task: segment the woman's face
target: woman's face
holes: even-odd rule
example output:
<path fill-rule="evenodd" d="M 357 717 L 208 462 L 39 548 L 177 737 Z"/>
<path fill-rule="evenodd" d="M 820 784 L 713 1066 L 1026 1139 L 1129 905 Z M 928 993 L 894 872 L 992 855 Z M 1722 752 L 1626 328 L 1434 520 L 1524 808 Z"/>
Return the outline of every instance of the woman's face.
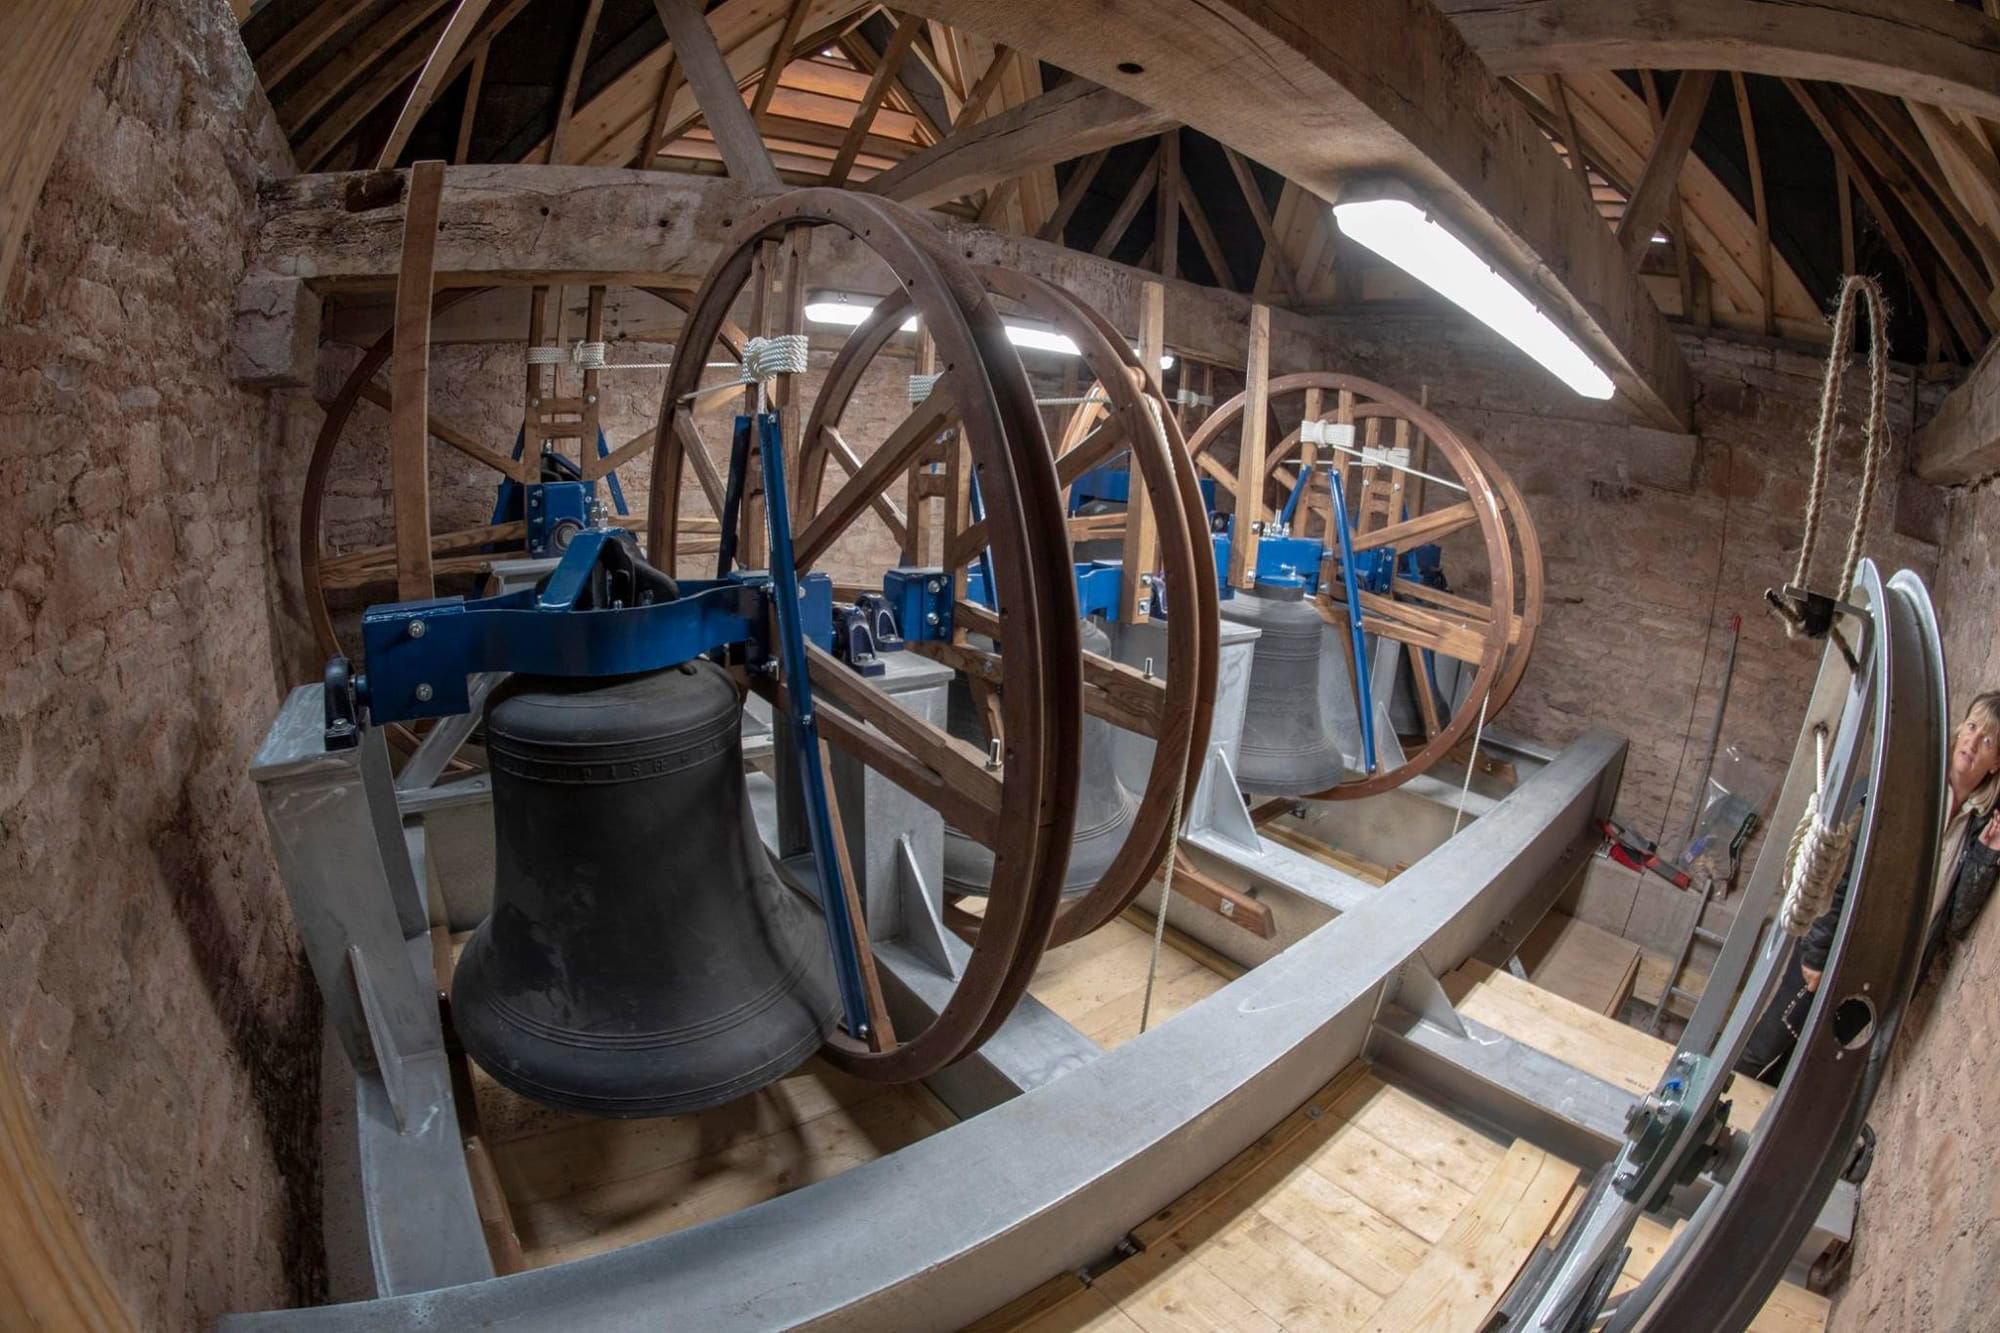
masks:
<path fill-rule="evenodd" d="M 1966 717 L 1955 733 L 1951 755 L 1951 776 L 1953 785 L 1965 789 L 1975 788 L 2000 766 L 2000 731 L 1981 717 L 1975 715 Z"/>

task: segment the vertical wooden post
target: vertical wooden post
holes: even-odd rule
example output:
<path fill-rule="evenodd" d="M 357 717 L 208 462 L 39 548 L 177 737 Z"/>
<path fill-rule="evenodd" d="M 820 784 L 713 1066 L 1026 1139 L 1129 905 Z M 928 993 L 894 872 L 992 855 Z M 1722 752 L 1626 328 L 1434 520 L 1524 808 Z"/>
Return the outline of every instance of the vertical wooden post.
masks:
<path fill-rule="evenodd" d="M 1158 271 L 1166 278 L 1178 277 L 1178 240 L 1180 220 L 1181 164 L 1179 126 L 1160 135 L 1160 166 L 1158 192 L 1156 199 L 1156 251 L 1158 258 Z M 1148 365 L 1149 373 L 1156 373 L 1157 361 Z M 1227 282 L 1227 274 L 1218 274 L 1218 281 Z"/>
<path fill-rule="evenodd" d="M 927 489 L 925 485 L 926 471 L 936 457 L 935 447 L 927 446 L 918 452 L 906 475 L 906 539 L 900 556 L 905 565 L 923 566 L 931 563 L 931 540 Z M 936 347 L 928 332 L 920 324 L 913 366 L 915 375 L 928 376 L 936 372 Z"/>
<path fill-rule="evenodd" d="M 1123 550 L 1123 572 L 1119 618 L 1122 624 L 1140 624 L 1150 619 L 1152 589 L 1146 584 L 1146 577 L 1158 571 L 1158 520 L 1135 461 L 1128 461 L 1128 493 Z M 1164 352 L 1164 286 L 1157 282 L 1143 282 L 1140 294 L 1140 358 L 1145 376 L 1157 388 L 1160 381 L 1159 364 Z M 1147 429 L 1147 422 L 1131 422 L 1131 430 Z"/>
<path fill-rule="evenodd" d="M 582 374 L 579 455 L 579 467 L 585 477 L 590 475 L 590 464 L 595 459 L 600 421 L 600 371 L 591 367 Z M 606 288 L 602 284 L 589 287 L 584 340 L 593 343 L 602 342 L 603 335 Z"/>
<path fill-rule="evenodd" d="M 738 532 L 738 562 L 743 568 L 755 569 L 765 567 L 764 515 L 762 469 L 756 462 L 756 446 L 753 427 L 752 460 L 746 471 Z M 772 286 L 782 268 L 778 242 L 768 241 L 759 246 L 752 268 L 752 286 L 748 333 L 753 337 L 769 337 L 776 318 L 772 300 Z M 752 384 L 744 389 L 741 413 L 749 415 L 756 413 L 759 387 Z"/>
<path fill-rule="evenodd" d="M 395 311 L 391 380 L 390 446 L 398 595 L 401 600 L 422 600 L 434 595 L 428 484 L 428 362 L 435 250 L 445 165 L 441 160 L 418 162 L 410 170 Z"/>
<path fill-rule="evenodd" d="M 1264 518 L 1263 489 L 1268 407 L 1270 307 L 1258 304 L 1252 306 L 1248 335 L 1245 396 L 1237 472 L 1235 520 L 1230 559 L 1229 583 L 1242 590 L 1254 586 L 1259 528 Z"/>
<path fill-rule="evenodd" d="M 782 243 L 779 268 L 781 289 L 776 305 L 775 332 L 781 335 L 807 332 L 804 311 L 807 275 L 813 227 L 793 228 Z M 790 499 L 795 523 L 806 520 L 800 505 L 801 489 L 806 471 L 802 438 L 801 388 L 797 376 L 780 376 L 773 387 L 772 404 L 780 410 L 784 456 L 792 490 Z M 815 466 L 824 466 L 823 461 L 815 460 Z M 816 453 L 819 441 L 813 441 Z"/>

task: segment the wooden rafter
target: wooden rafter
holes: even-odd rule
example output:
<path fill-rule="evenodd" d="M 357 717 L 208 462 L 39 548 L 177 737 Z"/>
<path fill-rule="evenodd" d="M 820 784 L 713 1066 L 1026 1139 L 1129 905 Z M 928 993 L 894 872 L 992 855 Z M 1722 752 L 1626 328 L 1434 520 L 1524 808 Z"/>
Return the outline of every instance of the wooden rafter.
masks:
<path fill-rule="evenodd" d="M 1631 237 L 1642 235 L 1649 250 L 1652 234 L 1641 225 L 1657 227 L 1658 221 L 1644 222 L 1643 209 L 1651 206 L 1639 197 L 1647 192 L 1646 176 L 1653 171 L 1659 144 L 1665 136 L 1667 121 L 1652 71 L 1640 71 L 1642 88 L 1655 139 L 1655 149 L 1628 199 L 1619 235 L 1622 244 L 1626 244 L 1629 264 L 1636 271 L 1647 251 L 1631 248 Z M 1697 316 L 1696 275 L 1684 221 L 1679 179 L 1686 155 L 1684 150 L 1673 160 L 1673 187 L 1667 191 L 1665 219 L 1674 251 L 1682 317 L 1693 321 Z M 1677 97 L 1683 89 L 1677 85 Z M 1708 72 L 1712 88 L 1712 72 Z"/>
<path fill-rule="evenodd" d="M 872 75 L 852 123 L 838 150 L 827 176 L 827 183 L 837 186 L 845 184 L 861 146 L 880 108 L 885 93 L 897 76 L 923 22 L 921 18 L 906 15 L 898 23 Z"/>
<path fill-rule="evenodd" d="M 1183 173 L 1179 186 L 1181 210 L 1219 285 L 1232 290 L 1238 289 L 1238 285 L 1227 259 L 1226 253 L 1198 197 Z"/>
<path fill-rule="evenodd" d="M 1970 243 L 1986 274 L 1986 291 L 1968 291 L 1991 314 L 2000 312 L 2000 296 L 1996 296 L 1993 285 L 2000 282 L 2000 241 L 1980 223 L 1968 201 L 1968 192 L 1959 190 L 1949 178 L 1928 140 L 1904 103 L 1866 90 L 1849 90 L 1852 97 L 1908 171 L 1914 185 Z"/>
<path fill-rule="evenodd" d="M 549 141 L 547 162 L 560 163 L 565 160 L 564 140 L 603 5 L 603 0 L 588 0 L 558 103 L 555 122 Z"/>
<path fill-rule="evenodd" d="M 492 0 L 460 0 L 432 48 L 398 116 L 377 156 L 377 169 L 395 166 L 422 116 L 451 77 L 456 59 L 484 16 Z"/>
<path fill-rule="evenodd" d="M 1741 72 L 1732 72 L 1731 77 L 1741 132 L 1744 140 L 1753 199 L 1753 211 L 1757 233 L 1758 257 L 1760 267 L 1758 292 L 1764 334 L 1775 334 L 1775 288 L 1770 224 L 1764 176 L 1755 125 L 1745 80 Z"/>
<path fill-rule="evenodd" d="M 730 175 L 759 193 L 775 192 L 782 187 L 777 171 L 741 97 L 737 82 L 722 54 L 714 33 L 697 0 L 655 0 L 655 5 L 674 51 L 675 59 L 711 131 Z"/>
<path fill-rule="evenodd" d="M 1934 336 L 1943 340 L 1956 336 L 1928 272 L 1918 266 L 1915 255 L 1894 212 L 1887 207 L 1882 192 L 1813 89 L 1795 79 L 1783 79 L 1784 84 L 1813 124 L 1876 220 L 1890 246 L 1902 264 L 1907 277 L 1924 310 Z"/>
<path fill-rule="evenodd" d="M 1625 250 L 1629 269 L 1636 272 L 1656 232 L 1679 197 L 1679 180 L 1713 84 L 1714 72 L 1705 70 L 1683 73 L 1665 117 L 1657 121 L 1656 135 L 1644 167 L 1628 198 L 1617 237 Z M 1645 81 L 1650 103 L 1657 103 L 1650 78 Z"/>
<path fill-rule="evenodd" d="M 258 74 L 266 88 L 274 88 L 318 52 L 333 35 L 356 18 L 356 7 L 333 0 L 321 0 L 255 58 Z"/>
<path fill-rule="evenodd" d="M 800 31 L 810 7 L 810 0 L 792 0 L 778 38 L 753 97 L 750 109 L 752 120 L 761 127 L 783 73 L 791 62 Z"/>
<path fill-rule="evenodd" d="M 1057 205 L 1037 233 L 1038 239 L 1060 241 L 1063 231 L 1108 157 L 1110 148 L 1100 148 L 1077 164 L 1062 187 Z"/>
<path fill-rule="evenodd" d="M 372 64 L 422 30 L 426 30 L 417 42 L 427 50 L 443 27 L 424 28 L 448 0 L 403 0 L 382 13 L 276 105 L 279 122 L 288 135 L 294 136 L 348 89 Z M 321 7 L 331 9 L 339 6 L 328 4 Z"/>
<path fill-rule="evenodd" d="M 461 113 L 453 160 L 455 164 L 464 164 L 468 158 L 472 136 L 483 86 L 490 44 L 481 43 L 475 53 L 468 74 L 468 80 Z"/>
<path fill-rule="evenodd" d="M 1295 274 L 1285 254 L 1271 215 L 1248 161 L 1234 149 L 1224 145 L 1223 151 L 1263 241 L 1265 249 L 1265 258 L 1294 304 L 1302 303 L 1304 299 Z"/>
<path fill-rule="evenodd" d="M 1124 237 L 1138 213 L 1152 193 L 1157 182 L 1160 168 L 1159 151 L 1156 146 L 1093 247 L 1092 254 L 1107 258 Z"/>

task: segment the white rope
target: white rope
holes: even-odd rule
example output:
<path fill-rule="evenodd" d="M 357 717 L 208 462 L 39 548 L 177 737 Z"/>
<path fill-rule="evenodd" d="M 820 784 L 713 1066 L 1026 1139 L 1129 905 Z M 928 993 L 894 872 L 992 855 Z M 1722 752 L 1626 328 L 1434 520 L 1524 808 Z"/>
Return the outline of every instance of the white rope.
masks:
<path fill-rule="evenodd" d="M 1150 1011 L 1171 898 L 1173 877 L 1179 853 L 1186 776 L 1183 768 L 1175 793 L 1170 843 L 1161 880 L 1161 892 L 1158 904 L 1139 1028 L 1141 1035 L 1149 1029 Z"/>
<path fill-rule="evenodd" d="M 740 375 L 736 381 L 699 388 L 683 395 L 681 401 L 688 401 L 719 392 L 731 391 L 748 385 L 760 385 L 782 374 L 805 374 L 808 368 L 809 348 L 807 334 L 785 334 L 772 337 L 753 337 L 744 345 Z"/>
<path fill-rule="evenodd" d="M 1858 297 L 1867 303 L 1870 330 L 1868 415 L 1864 428 L 1863 466 L 1849 541 L 1833 597 L 1844 597 L 1851 586 L 1868 525 L 1869 509 L 1890 444 L 1886 405 L 1888 366 L 1888 319 L 1886 303 L 1878 284 L 1870 277 L 1850 274 L 1844 281 L 1836 310 L 1818 416 L 1811 438 L 1813 465 L 1804 518 L 1804 526 L 1793 585 L 1805 588 L 1823 517 L 1825 492 L 1833 443 L 1838 436 L 1844 376 L 1854 328 L 1854 308 Z M 1803 635 L 1803 623 L 1795 609 L 1781 604 L 1778 608 L 1789 638 Z"/>
<path fill-rule="evenodd" d="M 569 362 L 571 353 L 559 346 L 529 345 L 526 350 L 526 361 L 530 366 L 547 365 L 561 365 Z"/>
<path fill-rule="evenodd" d="M 1469 787 L 1479 747 L 1483 739 L 1483 731 L 1490 695 L 1490 690 L 1482 700 L 1472 745 L 1468 758 L 1460 796 L 1455 812 L 1452 832 L 1454 836 L 1459 830 L 1469 793 Z M 1418 682 L 1418 688 L 1429 688 L 1428 680 Z"/>
<path fill-rule="evenodd" d="M 1815 726 L 1817 784 L 1788 846 L 1785 877 L 1786 885 L 1780 909 L 1780 922 L 1788 934 L 1802 938 L 1818 917 L 1828 910 L 1859 824 L 1859 810 L 1840 825 L 1831 824 L 1823 807 L 1827 801 L 1827 728 L 1822 724 Z"/>
<path fill-rule="evenodd" d="M 671 368 L 671 362 L 627 363 L 610 363 L 607 359 L 609 344 L 603 341 L 579 341 L 568 347 L 531 345 L 526 350 L 527 365 L 536 366 L 552 366 L 570 365 L 583 370 L 665 370 Z M 735 369 L 735 362 L 709 363 Z"/>

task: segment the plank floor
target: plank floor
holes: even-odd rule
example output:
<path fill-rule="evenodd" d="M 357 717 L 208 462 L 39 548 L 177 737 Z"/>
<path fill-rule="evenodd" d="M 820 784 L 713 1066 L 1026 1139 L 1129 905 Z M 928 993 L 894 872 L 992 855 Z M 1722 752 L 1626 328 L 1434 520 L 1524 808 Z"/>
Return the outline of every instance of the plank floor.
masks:
<path fill-rule="evenodd" d="M 1152 948 L 1149 918 L 1136 914 L 1115 918 L 1090 935 L 1046 953 L 1030 985 L 1030 994 L 1102 1047 L 1109 1050 L 1138 1035 Z M 1163 943 L 1154 987 L 1150 1023 L 1155 1026 L 1225 986 L 1236 971 L 1170 928 Z"/>
<path fill-rule="evenodd" d="M 979 1333 L 1016 1329 L 1061 1333 L 1078 1330 L 1364 1330 L 1368 1333 L 1477 1331 L 1539 1243 L 1555 1231 L 1584 1182 L 1577 1167 L 1521 1141 L 1501 1144 L 1465 1126 L 1442 1108 L 1384 1081 L 1358 1062 L 1213 1176 L 1134 1230 L 1145 1250 L 1085 1285 L 1072 1274 L 1056 1278 L 972 1326 Z M 1504 973 L 1471 965 L 1446 979 L 1446 988 L 1467 1015 L 1634 1090 L 1649 1089 L 1672 1049 L 1666 1044 Z M 1751 1327 L 1769 1333 L 1799 1333 L 1824 1327 L 1827 1305 L 1821 1297 L 1786 1284 L 1777 1290 Z M 1673 1232 L 1655 1222 L 1641 1221 L 1620 1287 L 1636 1283 L 1661 1255 Z M 1768 1091 L 1755 1084 L 1734 1089 L 1739 1108 L 1752 1120 L 1768 1101 Z"/>

